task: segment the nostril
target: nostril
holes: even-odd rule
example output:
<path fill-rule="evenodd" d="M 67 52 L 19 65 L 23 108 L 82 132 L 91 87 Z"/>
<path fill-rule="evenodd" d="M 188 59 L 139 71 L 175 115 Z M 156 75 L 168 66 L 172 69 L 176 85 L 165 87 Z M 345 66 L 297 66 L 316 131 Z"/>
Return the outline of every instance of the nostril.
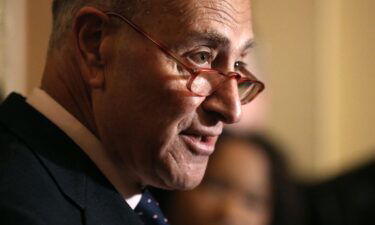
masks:
<path fill-rule="evenodd" d="M 207 112 L 209 117 L 210 117 L 213 122 L 213 123 L 217 123 L 219 121 L 223 122 L 225 124 L 231 124 L 239 122 L 242 116 L 241 107 L 240 110 L 232 110 L 237 112 L 229 113 L 222 113 L 215 111 L 211 111 Z"/>
<path fill-rule="evenodd" d="M 209 114 L 209 117 L 211 117 L 212 124 L 215 124 L 220 121 L 224 123 L 226 123 L 227 118 L 224 117 L 223 114 L 219 113 L 215 111 L 211 111 L 207 114 Z"/>

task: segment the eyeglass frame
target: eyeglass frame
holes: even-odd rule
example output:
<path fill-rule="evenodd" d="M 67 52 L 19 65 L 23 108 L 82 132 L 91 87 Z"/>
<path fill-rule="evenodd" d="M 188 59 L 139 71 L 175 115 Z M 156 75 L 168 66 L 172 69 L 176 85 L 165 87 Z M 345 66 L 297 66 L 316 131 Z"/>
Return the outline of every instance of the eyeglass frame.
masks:
<path fill-rule="evenodd" d="M 206 97 L 212 94 L 223 84 L 230 79 L 235 78 L 237 82 L 237 88 L 240 83 L 249 82 L 258 85 L 259 87 L 258 91 L 249 99 L 244 102 L 240 99 L 242 106 L 250 102 L 262 92 L 265 88 L 264 83 L 257 79 L 251 72 L 244 68 L 243 67 L 241 73 L 245 73 L 246 77 L 241 76 L 238 72 L 230 72 L 226 73 L 219 71 L 215 69 L 207 68 L 193 68 L 185 63 L 177 56 L 163 43 L 155 39 L 142 29 L 131 21 L 131 20 L 120 14 L 112 11 L 106 11 L 105 14 L 109 16 L 113 16 L 117 17 L 121 19 L 129 25 L 140 34 L 145 37 L 157 46 L 159 47 L 159 49 L 176 61 L 178 64 L 188 71 L 191 75 L 186 85 L 188 90 L 195 95 L 202 97 Z M 220 75 L 227 77 L 227 79 L 219 84 L 219 85 L 213 88 L 211 93 L 207 95 L 201 95 L 195 92 L 191 88 L 192 84 L 196 77 L 203 72 L 213 72 Z M 247 78 L 251 76 L 253 78 Z"/>

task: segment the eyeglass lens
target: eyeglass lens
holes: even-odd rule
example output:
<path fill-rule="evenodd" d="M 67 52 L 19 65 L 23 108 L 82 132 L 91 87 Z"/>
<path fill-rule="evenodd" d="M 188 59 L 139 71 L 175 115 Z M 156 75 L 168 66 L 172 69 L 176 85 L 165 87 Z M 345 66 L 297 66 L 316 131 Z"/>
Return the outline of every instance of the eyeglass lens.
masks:
<path fill-rule="evenodd" d="M 203 71 L 198 73 L 194 80 L 192 81 L 190 89 L 195 93 L 202 96 L 207 96 L 213 93 L 222 83 L 226 81 L 231 78 L 222 75 L 215 71 Z M 256 85 L 256 83 L 250 81 L 238 82 L 238 94 L 242 104 L 244 104 L 248 102 L 254 98 L 256 94 L 260 89 L 259 85 Z"/>

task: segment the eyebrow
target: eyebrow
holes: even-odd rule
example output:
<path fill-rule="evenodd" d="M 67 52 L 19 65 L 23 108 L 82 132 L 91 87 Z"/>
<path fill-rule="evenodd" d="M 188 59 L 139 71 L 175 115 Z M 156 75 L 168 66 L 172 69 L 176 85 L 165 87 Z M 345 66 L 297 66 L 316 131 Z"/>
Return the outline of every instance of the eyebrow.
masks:
<path fill-rule="evenodd" d="M 229 46 L 230 42 L 228 38 L 217 32 L 214 32 L 211 31 L 207 32 L 193 32 L 185 36 L 188 41 L 182 45 L 190 45 L 190 44 L 198 42 L 206 44 L 209 46 L 214 48 L 225 47 Z M 254 39 L 250 38 L 252 39 L 247 40 L 243 47 L 242 46 L 242 51 L 246 51 L 247 50 L 253 48 L 254 44 L 255 44 Z"/>
<path fill-rule="evenodd" d="M 256 44 L 255 40 L 252 38 L 248 40 L 245 44 L 243 48 L 243 51 L 247 51 L 246 50 L 254 48 L 254 47 Z"/>
<path fill-rule="evenodd" d="M 229 39 L 218 33 L 214 32 L 206 32 L 204 33 L 196 33 L 192 38 L 198 41 L 203 40 L 207 42 L 211 43 L 218 46 L 228 46 L 230 42 Z"/>

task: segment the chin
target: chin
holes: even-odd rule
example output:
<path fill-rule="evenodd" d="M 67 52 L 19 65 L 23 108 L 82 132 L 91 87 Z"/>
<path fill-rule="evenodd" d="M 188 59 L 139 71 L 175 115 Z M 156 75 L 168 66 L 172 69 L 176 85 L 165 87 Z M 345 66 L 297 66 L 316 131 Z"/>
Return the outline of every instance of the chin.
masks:
<path fill-rule="evenodd" d="M 191 179 L 184 181 L 186 182 L 175 184 L 175 188 L 173 189 L 178 190 L 182 190 L 182 191 L 186 190 L 190 190 L 198 186 L 202 180 L 202 178 L 198 178 L 200 179 Z"/>
<path fill-rule="evenodd" d="M 177 190 L 186 191 L 191 190 L 195 188 L 200 184 L 201 180 L 198 181 L 194 183 L 191 183 L 187 185 L 182 186 L 179 188 L 175 190 Z"/>
<path fill-rule="evenodd" d="M 193 189 L 199 185 L 202 179 L 187 179 L 187 180 L 176 182 L 171 182 L 167 184 L 159 188 L 161 188 L 169 190 L 178 190 L 182 191 L 189 190 Z"/>
<path fill-rule="evenodd" d="M 163 185 L 164 186 L 160 188 L 162 188 L 170 190 L 190 190 L 198 186 L 202 180 L 205 172 L 206 166 L 203 166 L 203 168 L 197 169 L 190 171 L 176 171 L 172 171 L 169 176 L 163 176 L 161 177 Z"/>
<path fill-rule="evenodd" d="M 209 156 L 201 156 L 192 154 L 188 148 L 184 144 L 178 143 L 167 149 L 164 154 L 160 155 L 157 161 L 160 163 L 155 164 L 154 171 L 154 178 L 156 178 L 156 186 L 160 188 L 171 190 L 187 190 L 192 189 L 199 185 L 203 178 L 207 165 Z"/>

